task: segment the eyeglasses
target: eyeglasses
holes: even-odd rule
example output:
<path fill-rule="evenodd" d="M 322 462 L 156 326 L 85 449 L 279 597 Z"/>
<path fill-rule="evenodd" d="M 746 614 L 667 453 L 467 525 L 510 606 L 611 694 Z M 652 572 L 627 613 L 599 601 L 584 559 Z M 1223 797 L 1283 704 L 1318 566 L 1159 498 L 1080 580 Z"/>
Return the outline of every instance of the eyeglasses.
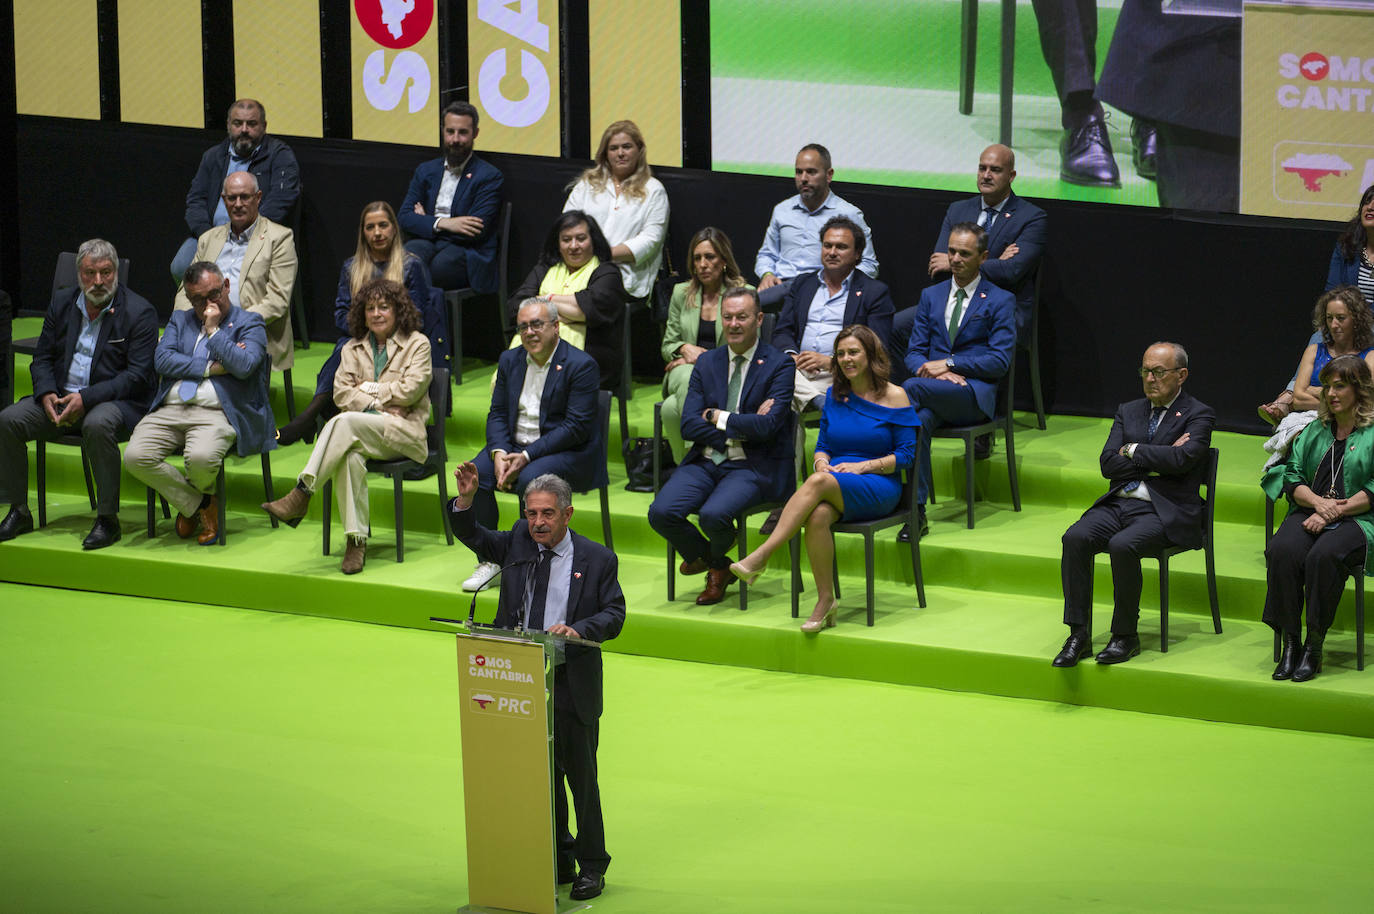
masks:
<path fill-rule="evenodd" d="M 241 193 L 235 194 L 225 193 L 221 195 L 227 204 L 244 203 L 251 201 L 258 193 Z"/>
<path fill-rule="evenodd" d="M 517 324 L 516 329 L 519 334 L 523 334 L 528 331 L 532 331 L 536 333 L 542 332 L 545 327 L 555 323 L 554 321 L 540 320 L 531 321 Z"/>
<path fill-rule="evenodd" d="M 1172 368 L 1142 368 L 1138 369 L 1138 376 L 1143 379 L 1148 378 L 1161 380 L 1169 373 L 1184 370 L 1180 367 Z"/>
<path fill-rule="evenodd" d="M 222 286 L 213 289 L 203 296 L 193 294 L 188 292 L 188 298 L 193 304 L 219 301 L 224 291 Z"/>

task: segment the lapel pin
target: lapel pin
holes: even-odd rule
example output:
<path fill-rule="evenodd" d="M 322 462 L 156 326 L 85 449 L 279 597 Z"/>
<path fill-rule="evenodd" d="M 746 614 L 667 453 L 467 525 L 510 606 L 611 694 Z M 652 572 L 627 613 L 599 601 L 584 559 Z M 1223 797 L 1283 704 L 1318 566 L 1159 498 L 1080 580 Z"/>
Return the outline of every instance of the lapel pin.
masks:
<path fill-rule="evenodd" d="M 857 297 L 862 295 L 862 290 L 857 290 L 853 293 L 855 297 Z"/>
<path fill-rule="evenodd" d="M 761 365 L 765 364 L 764 363 L 764 359 L 760 358 L 756 360 L 756 364 Z"/>
<path fill-rule="evenodd" d="M 468 173 L 463 176 L 466 178 L 471 179 L 472 177 L 472 173 Z"/>
<path fill-rule="evenodd" d="M 555 370 L 561 370 L 563 369 L 563 365 L 561 364 L 556 364 L 555 366 Z"/>
<path fill-rule="evenodd" d="M 1004 218 L 1011 218 L 1011 213 L 1009 212 L 1004 212 L 1003 215 Z"/>
<path fill-rule="evenodd" d="M 985 292 L 980 292 L 979 297 L 982 298 L 986 298 L 987 296 Z"/>
<path fill-rule="evenodd" d="M 1175 416 L 1177 417 L 1181 417 L 1181 413 L 1180 411 L 1176 411 Z"/>
<path fill-rule="evenodd" d="M 582 577 L 582 573 L 577 571 L 574 571 L 573 575 L 574 579 L 579 579 Z"/>

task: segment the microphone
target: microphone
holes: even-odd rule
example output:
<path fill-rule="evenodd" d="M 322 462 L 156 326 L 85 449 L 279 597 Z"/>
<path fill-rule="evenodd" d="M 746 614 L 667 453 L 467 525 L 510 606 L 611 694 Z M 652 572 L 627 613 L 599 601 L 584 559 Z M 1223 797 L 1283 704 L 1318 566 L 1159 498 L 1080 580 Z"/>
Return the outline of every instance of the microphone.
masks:
<path fill-rule="evenodd" d="M 535 559 L 531 558 L 527 558 L 512 562 L 500 568 L 489 580 L 488 585 L 503 575 L 506 570 L 520 566 L 533 564 Z M 473 595 L 470 605 L 467 623 L 470 629 L 474 623 L 476 603 L 481 590 L 477 590 Z M 517 620 L 522 622 L 519 630 L 523 630 L 523 620 Z"/>

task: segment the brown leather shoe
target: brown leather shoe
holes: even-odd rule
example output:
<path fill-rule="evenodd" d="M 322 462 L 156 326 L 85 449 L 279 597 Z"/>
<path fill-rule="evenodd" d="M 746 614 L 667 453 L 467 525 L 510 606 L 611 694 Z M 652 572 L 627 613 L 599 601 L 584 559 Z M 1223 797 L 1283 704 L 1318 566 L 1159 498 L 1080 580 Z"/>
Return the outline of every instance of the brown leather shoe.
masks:
<path fill-rule="evenodd" d="M 343 574 L 355 574 L 363 570 L 366 556 L 366 540 L 349 535 L 346 539 L 346 549 L 340 566 Z"/>
<path fill-rule="evenodd" d="M 196 541 L 203 546 L 213 545 L 219 540 L 217 499 L 212 495 L 208 504 L 198 512 L 200 528 L 200 532 Z"/>
<path fill-rule="evenodd" d="M 177 535 L 183 539 L 188 539 L 196 534 L 199 524 L 199 510 L 191 515 L 183 515 L 178 512 L 175 522 L 175 530 Z"/>
<path fill-rule="evenodd" d="M 711 568 L 707 570 L 706 575 L 707 582 L 706 587 L 696 599 L 696 603 L 700 605 L 709 605 L 721 602 L 725 595 L 725 591 L 729 584 L 734 581 L 734 577 L 728 568 L 722 569 Z"/>
<path fill-rule="evenodd" d="M 297 526 L 308 510 L 311 494 L 296 484 L 286 495 L 271 502 L 261 504 L 262 509 L 293 528 Z"/>
<path fill-rule="evenodd" d="M 684 560 L 680 563 L 679 572 L 684 575 L 695 575 L 705 573 L 708 569 L 708 564 L 705 558 L 700 558 L 690 562 Z"/>

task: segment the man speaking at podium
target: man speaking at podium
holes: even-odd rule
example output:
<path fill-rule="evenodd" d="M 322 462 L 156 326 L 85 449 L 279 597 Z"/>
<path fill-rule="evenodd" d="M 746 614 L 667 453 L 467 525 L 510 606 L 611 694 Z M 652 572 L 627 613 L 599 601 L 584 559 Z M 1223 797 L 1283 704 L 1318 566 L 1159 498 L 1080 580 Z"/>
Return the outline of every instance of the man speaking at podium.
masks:
<path fill-rule="evenodd" d="M 513 629 L 524 619 L 524 628 L 567 636 L 569 643 L 557 654 L 554 681 L 555 838 L 559 884 L 573 883 L 570 897 L 579 901 L 600 895 L 610 858 L 606 851 L 598 784 L 596 756 L 602 701 L 601 651 L 572 644 L 581 637 L 601 643 L 618 636 L 625 619 L 625 600 L 617 578 L 618 562 L 612 550 L 567 529 L 572 513 L 570 484 L 550 473 L 531 480 L 524 493 L 524 515 L 509 532 L 490 531 L 478 524 L 470 508 L 478 486 L 478 468 L 468 461 L 454 470 L 458 494 L 449 505 L 452 527 L 457 537 L 483 560 L 503 567 L 495 627 Z M 569 830 L 565 780 L 572 794 L 578 829 L 576 839 Z"/>

